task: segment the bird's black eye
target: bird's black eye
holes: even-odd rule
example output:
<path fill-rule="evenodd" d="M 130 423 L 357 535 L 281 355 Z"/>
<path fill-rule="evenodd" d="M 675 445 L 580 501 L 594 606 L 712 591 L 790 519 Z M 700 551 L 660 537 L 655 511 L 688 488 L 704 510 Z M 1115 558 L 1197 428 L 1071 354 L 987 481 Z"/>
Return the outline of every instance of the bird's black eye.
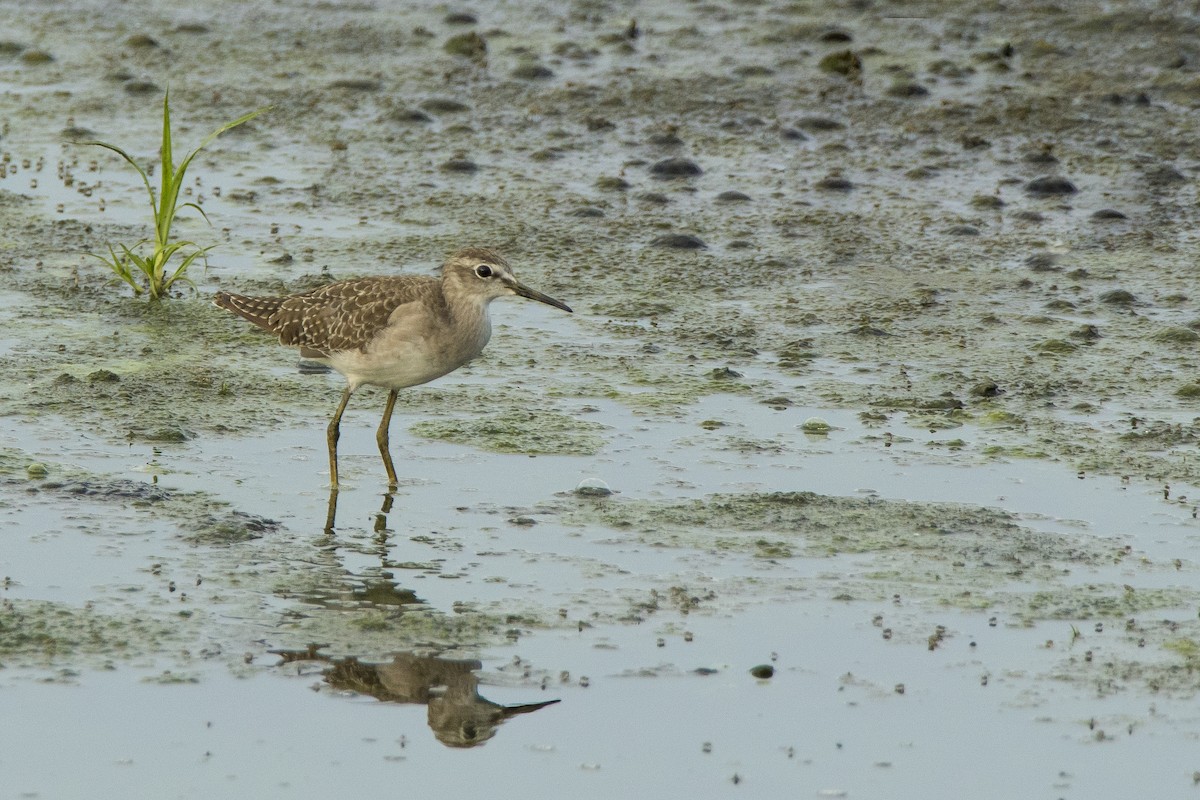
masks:
<path fill-rule="evenodd" d="M 475 269 L 476 275 L 481 278 L 488 278 L 493 275 L 493 271 L 492 267 L 486 264 L 480 264 Z"/>

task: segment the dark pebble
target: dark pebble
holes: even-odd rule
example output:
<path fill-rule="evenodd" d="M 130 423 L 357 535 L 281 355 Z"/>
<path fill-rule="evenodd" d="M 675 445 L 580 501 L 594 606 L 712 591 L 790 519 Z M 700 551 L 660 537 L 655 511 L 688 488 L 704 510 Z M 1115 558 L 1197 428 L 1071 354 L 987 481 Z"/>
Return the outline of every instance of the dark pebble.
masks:
<path fill-rule="evenodd" d="M 964 224 L 954 226 L 947 231 L 947 235 L 958 236 L 977 236 L 981 233 L 978 228 L 971 225 Z"/>
<path fill-rule="evenodd" d="M 1119 289 L 1115 289 L 1104 293 L 1099 296 L 1100 301 L 1107 304 L 1122 305 L 1129 305 L 1136 302 L 1136 298 L 1130 291 Z"/>
<path fill-rule="evenodd" d="M 852 41 L 853 37 L 849 32 L 839 29 L 831 29 L 821 33 L 818 37 L 818 41 L 825 43 L 848 43 Z"/>
<path fill-rule="evenodd" d="M 154 82 L 146 80 L 130 80 L 123 85 L 124 90 L 128 93 L 137 95 L 153 93 L 157 93 L 160 89 Z"/>
<path fill-rule="evenodd" d="M 995 195 L 990 195 L 978 194 L 973 197 L 970 202 L 973 207 L 983 209 L 990 209 L 994 210 L 999 209 L 1005 206 L 1005 202 Z"/>
<path fill-rule="evenodd" d="M 657 162 L 650 167 L 650 173 L 661 178 L 676 178 L 697 176 L 703 174 L 702 168 L 695 162 L 689 159 L 676 157 L 664 159 Z"/>
<path fill-rule="evenodd" d="M 120 381 L 120 377 L 115 373 L 106 369 L 99 369 L 87 375 L 87 380 L 91 383 L 114 383 Z"/>
<path fill-rule="evenodd" d="M 862 60 L 857 54 L 850 50 L 843 50 L 825 55 L 818 63 L 818 67 L 821 71 L 841 75 L 850 78 L 858 77 L 862 71 Z"/>
<path fill-rule="evenodd" d="M 714 368 L 709 374 L 709 377 L 714 380 L 734 380 L 742 378 L 743 374 L 727 367 Z"/>
<path fill-rule="evenodd" d="M 1024 162 L 1037 165 L 1048 166 L 1059 163 L 1059 161 L 1047 148 L 1042 148 L 1027 153 L 1021 158 Z"/>
<path fill-rule="evenodd" d="M 405 124 L 421 124 L 433 122 L 433 117 L 423 111 L 413 108 L 393 109 L 380 119 L 391 122 Z"/>
<path fill-rule="evenodd" d="M 757 679 L 768 679 L 773 677 L 775 670 L 773 666 L 768 664 L 761 664 L 750 669 L 750 674 Z"/>
<path fill-rule="evenodd" d="M 670 203 L 670 198 L 664 194 L 657 192 L 648 192 L 637 195 L 637 199 L 641 201 L 658 205 L 665 205 Z"/>
<path fill-rule="evenodd" d="M 1024 262 L 1027 267 L 1034 271 L 1038 272 L 1053 271 L 1058 269 L 1057 264 L 1057 256 L 1051 253 L 1043 252 L 1038 252 L 1027 257 Z"/>
<path fill-rule="evenodd" d="M 1149 170 L 1145 173 L 1145 179 L 1149 185 L 1159 187 L 1185 182 L 1188 181 L 1186 177 L 1171 165 L 1164 164 Z"/>
<path fill-rule="evenodd" d="M 973 386 L 970 391 L 973 396 L 985 398 L 991 398 L 996 397 L 1004 393 L 994 381 L 984 381 Z"/>
<path fill-rule="evenodd" d="M 886 93 L 891 97 L 904 98 L 915 98 L 924 97 L 929 95 L 929 90 L 924 86 L 918 83 L 909 81 L 902 81 L 894 84 L 887 89 Z"/>
<path fill-rule="evenodd" d="M 359 78 L 343 78 L 332 81 L 329 85 L 330 89 L 341 89 L 355 91 L 378 91 L 382 86 L 381 82 L 373 79 Z"/>
<path fill-rule="evenodd" d="M 739 191 L 729 190 L 720 193 L 715 199 L 719 202 L 726 203 L 747 202 L 751 200 L 750 196 Z"/>
<path fill-rule="evenodd" d="M 1091 215 L 1091 219 L 1095 221 L 1113 221 L 1126 220 L 1127 216 L 1123 213 L 1114 209 L 1105 208 L 1097 211 Z"/>
<path fill-rule="evenodd" d="M 533 63 L 519 65 L 512 71 L 511 77 L 522 80 L 544 80 L 554 77 L 554 72 L 550 69 L 541 64 Z"/>
<path fill-rule="evenodd" d="M 443 44 L 443 50 L 449 54 L 469 58 L 475 60 L 481 60 L 486 56 L 487 48 L 485 39 L 476 32 L 473 31 L 451 37 Z"/>
<path fill-rule="evenodd" d="M 603 191 L 624 191 L 628 189 L 630 185 L 627 181 L 620 177 L 606 176 L 602 176 L 596 180 L 595 184 L 597 188 Z"/>
<path fill-rule="evenodd" d="M 671 147 L 679 146 L 683 144 L 683 140 L 672 131 L 658 132 L 651 135 L 647 138 L 648 143 L 656 146 Z"/>
<path fill-rule="evenodd" d="M 1027 222 L 1039 223 L 1045 221 L 1045 216 L 1040 212 L 1028 210 L 1023 210 L 1014 213 L 1013 217 L 1017 220 Z"/>
<path fill-rule="evenodd" d="M 698 249 L 706 249 L 707 245 L 699 238 L 693 235 L 685 234 L 665 234 L 652 240 L 651 245 L 656 247 L 691 250 Z"/>
<path fill-rule="evenodd" d="M 827 117 L 815 116 L 806 116 L 797 121 L 796 126 L 804 130 L 812 132 L 817 132 L 839 130 L 846 128 L 845 124 Z"/>
<path fill-rule="evenodd" d="M 854 188 L 854 184 L 848 179 L 838 176 L 828 176 L 814 183 L 815 188 L 825 191 L 849 191 Z"/>
<path fill-rule="evenodd" d="M 462 11 L 447 13 L 443 19 L 444 23 L 450 25 L 473 25 L 477 23 L 477 18 L 473 13 Z"/>
<path fill-rule="evenodd" d="M 136 48 L 155 48 L 159 47 L 159 43 L 153 38 L 146 34 L 134 34 L 127 38 L 125 43 L 127 47 Z"/>
<path fill-rule="evenodd" d="M 780 134 L 783 139 L 791 141 L 806 141 L 810 139 L 810 137 L 798 129 L 790 127 L 781 128 Z"/>
<path fill-rule="evenodd" d="M 476 172 L 478 169 L 478 165 L 469 159 L 459 158 L 448 160 L 440 165 L 441 171 L 467 174 Z"/>
<path fill-rule="evenodd" d="M 1042 176 L 1031 181 L 1024 187 L 1027 193 L 1038 196 L 1050 196 L 1074 194 L 1079 190 L 1070 180 L 1060 176 Z"/>
<path fill-rule="evenodd" d="M 470 108 L 465 104 L 455 100 L 443 98 L 432 98 L 421 103 L 420 107 L 425 110 L 434 114 L 449 113 L 456 113 L 466 111 Z"/>
<path fill-rule="evenodd" d="M 605 216 L 604 212 L 598 208 L 588 206 L 574 209 L 568 212 L 567 216 L 582 218 L 601 218 Z"/>

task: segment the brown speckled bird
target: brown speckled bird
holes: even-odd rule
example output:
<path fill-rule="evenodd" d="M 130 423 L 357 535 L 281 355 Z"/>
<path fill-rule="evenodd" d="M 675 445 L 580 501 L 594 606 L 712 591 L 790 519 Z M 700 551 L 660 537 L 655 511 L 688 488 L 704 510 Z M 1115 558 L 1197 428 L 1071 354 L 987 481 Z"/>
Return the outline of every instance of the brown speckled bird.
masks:
<path fill-rule="evenodd" d="M 489 248 L 469 248 L 456 251 L 443 266 L 442 277 L 422 276 L 369 277 L 338 282 L 295 295 L 280 297 L 251 297 L 222 292 L 215 294 L 214 303 L 279 336 L 281 344 L 300 347 L 301 356 L 325 363 L 344 375 L 348 383 L 327 430 L 332 489 L 338 488 L 337 448 L 341 417 L 353 392 L 367 383 L 390 390 L 376 439 L 392 487 L 398 483 L 387 441 L 390 421 L 399 389 L 426 383 L 449 373 L 479 356 L 492 335 L 487 306 L 496 298 L 515 294 L 571 312 L 568 305 L 519 283 L 505 260 Z"/>

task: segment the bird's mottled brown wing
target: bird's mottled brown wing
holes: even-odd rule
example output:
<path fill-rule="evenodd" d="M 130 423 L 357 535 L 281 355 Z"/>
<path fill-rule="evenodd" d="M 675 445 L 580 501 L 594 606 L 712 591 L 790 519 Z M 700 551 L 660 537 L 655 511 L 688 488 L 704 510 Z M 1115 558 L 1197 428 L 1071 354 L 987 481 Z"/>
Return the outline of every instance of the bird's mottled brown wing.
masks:
<path fill-rule="evenodd" d="M 441 303 L 440 280 L 427 276 L 401 276 L 365 278 L 335 283 L 284 299 L 268 319 L 270 329 L 279 335 L 282 344 L 301 347 L 303 353 L 313 352 L 327 355 L 334 352 L 364 348 L 387 323 L 392 312 L 400 305 L 419 301 L 430 305 L 431 311 L 438 312 Z"/>

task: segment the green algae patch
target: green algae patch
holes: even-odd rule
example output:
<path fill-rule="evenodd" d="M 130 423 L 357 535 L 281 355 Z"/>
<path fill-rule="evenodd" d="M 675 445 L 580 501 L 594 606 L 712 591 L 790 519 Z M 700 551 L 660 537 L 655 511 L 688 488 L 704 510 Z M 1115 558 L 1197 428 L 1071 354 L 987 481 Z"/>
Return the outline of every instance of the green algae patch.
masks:
<path fill-rule="evenodd" d="M 594 455 L 603 448 L 604 440 L 599 434 L 606 426 L 560 414 L 545 412 L 508 411 L 503 413 L 447 420 L 425 420 L 410 425 L 410 432 L 418 436 L 461 444 L 501 453 L 540 455 Z"/>
<path fill-rule="evenodd" d="M 1175 589 L 1137 589 L 1120 585 L 1098 585 L 1072 586 L 1034 591 L 1020 596 L 1019 601 L 1013 604 L 1021 616 L 1033 620 L 1090 620 L 1100 618 L 1124 618 L 1153 611 L 1194 607 L 1200 599 L 1200 593 L 1191 590 Z"/>
<path fill-rule="evenodd" d="M 106 662 L 113 659 L 128 659 L 166 651 L 178 645 L 180 638 L 178 625 L 162 620 L 150 619 L 143 615 L 118 615 L 100 612 L 90 607 L 76 607 L 56 602 L 15 599 L 0 605 L 0 661 L 9 666 L 31 666 L 44 665 L 67 659 L 77 663 L 97 659 Z"/>
<path fill-rule="evenodd" d="M 1067 560 L 1095 564 L 1110 558 L 1112 550 L 1098 542 L 1079 541 L 1033 532 L 1018 525 L 1011 513 L 965 505 L 822 496 L 811 491 L 713 495 L 703 499 L 678 502 L 609 499 L 581 500 L 561 514 L 563 523 L 580 525 L 593 524 L 615 529 L 636 531 L 640 538 L 660 546 L 702 547 L 786 557 L 784 553 L 812 556 L 829 556 L 846 553 L 920 552 L 925 558 L 979 566 L 1012 575 L 1028 560 Z"/>

